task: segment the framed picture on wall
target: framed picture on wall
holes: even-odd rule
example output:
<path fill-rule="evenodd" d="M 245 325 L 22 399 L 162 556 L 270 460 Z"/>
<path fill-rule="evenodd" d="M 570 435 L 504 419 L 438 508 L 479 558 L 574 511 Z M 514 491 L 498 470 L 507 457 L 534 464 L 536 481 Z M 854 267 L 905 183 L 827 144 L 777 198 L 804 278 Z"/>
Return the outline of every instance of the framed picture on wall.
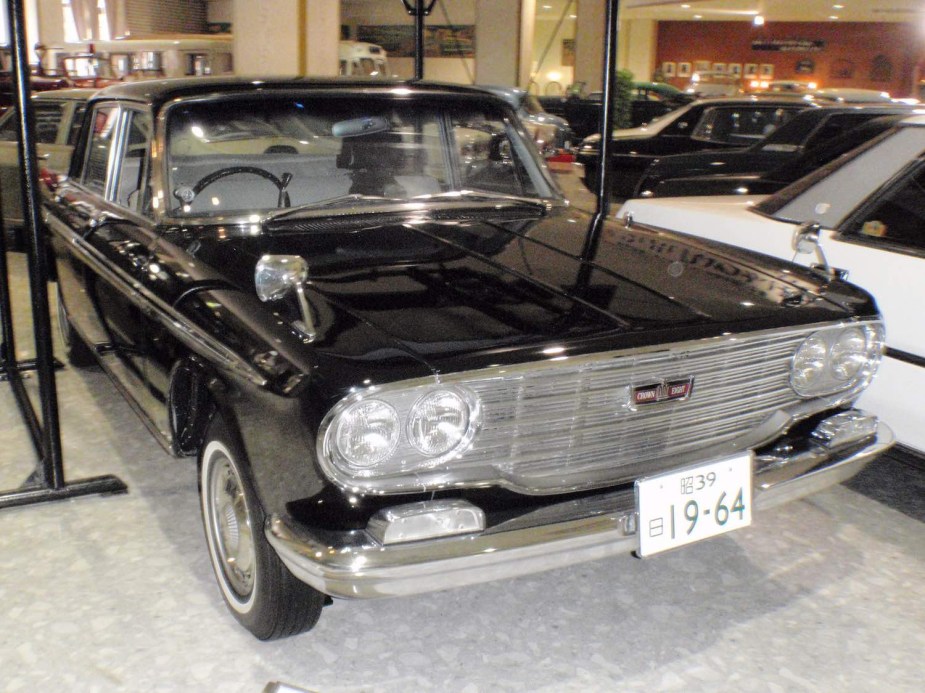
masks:
<path fill-rule="evenodd" d="M 677 77 L 687 78 L 691 76 L 691 62 L 679 62 L 677 68 Z"/>
<path fill-rule="evenodd" d="M 712 71 L 716 73 L 726 73 L 726 63 L 718 62 L 714 62 L 712 65 Z"/>
<path fill-rule="evenodd" d="M 666 61 L 662 63 L 662 73 L 664 77 L 674 77 L 676 73 L 676 66 L 675 62 Z"/>
<path fill-rule="evenodd" d="M 749 63 L 744 65 L 744 77 L 749 78 L 757 77 L 758 73 L 758 64 Z"/>
<path fill-rule="evenodd" d="M 774 74 L 774 64 L 761 64 L 760 69 L 760 75 L 762 79 L 768 79 L 773 78 Z"/>
<path fill-rule="evenodd" d="M 695 72 L 708 72 L 711 68 L 711 62 L 707 60 L 698 60 L 695 64 Z"/>
<path fill-rule="evenodd" d="M 742 75 L 742 65 L 738 63 L 729 63 L 727 66 L 727 74 L 732 76 L 739 77 Z"/>

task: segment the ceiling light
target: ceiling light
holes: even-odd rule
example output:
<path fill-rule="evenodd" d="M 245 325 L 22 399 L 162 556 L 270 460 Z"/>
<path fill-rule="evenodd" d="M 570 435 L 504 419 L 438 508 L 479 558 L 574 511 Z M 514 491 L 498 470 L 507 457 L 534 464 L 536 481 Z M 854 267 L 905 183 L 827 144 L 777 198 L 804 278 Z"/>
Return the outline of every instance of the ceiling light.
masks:
<path fill-rule="evenodd" d="M 838 20 L 839 18 L 839 16 L 835 15 L 830 15 L 829 18 L 831 20 Z"/>
<path fill-rule="evenodd" d="M 763 26 L 765 23 L 765 17 L 759 14 L 754 16 L 753 21 L 753 25 L 756 26 Z"/>
<path fill-rule="evenodd" d="M 832 6 L 834 10 L 835 9 L 840 10 L 840 9 L 844 9 L 844 5 L 840 4 L 836 4 Z"/>
<path fill-rule="evenodd" d="M 698 14 L 696 14 L 692 17 L 695 19 L 702 19 L 702 15 Z"/>

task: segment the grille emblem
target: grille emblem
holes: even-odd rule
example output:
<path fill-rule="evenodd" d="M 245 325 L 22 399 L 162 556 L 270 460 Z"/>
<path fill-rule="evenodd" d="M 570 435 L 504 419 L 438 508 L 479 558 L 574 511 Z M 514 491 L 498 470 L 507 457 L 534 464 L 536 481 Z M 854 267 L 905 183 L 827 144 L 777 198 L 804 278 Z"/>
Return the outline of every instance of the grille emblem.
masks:
<path fill-rule="evenodd" d="M 633 406 L 638 406 L 668 401 L 680 401 L 688 399 L 693 389 L 693 376 L 688 377 L 661 381 L 640 386 L 633 387 L 631 391 L 631 401 Z"/>

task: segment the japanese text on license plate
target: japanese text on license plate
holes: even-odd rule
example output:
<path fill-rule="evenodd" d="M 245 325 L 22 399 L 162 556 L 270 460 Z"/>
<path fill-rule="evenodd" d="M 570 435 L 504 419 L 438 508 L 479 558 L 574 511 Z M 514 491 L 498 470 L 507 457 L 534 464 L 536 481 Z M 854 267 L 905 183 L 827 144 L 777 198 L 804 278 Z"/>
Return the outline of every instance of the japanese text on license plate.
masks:
<path fill-rule="evenodd" d="M 646 556 L 704 539 L 749 525 L 751 521 L 752 477 L 752 461 L 749 453 L 636 481 L 636 491 L 640 556 Z"/>

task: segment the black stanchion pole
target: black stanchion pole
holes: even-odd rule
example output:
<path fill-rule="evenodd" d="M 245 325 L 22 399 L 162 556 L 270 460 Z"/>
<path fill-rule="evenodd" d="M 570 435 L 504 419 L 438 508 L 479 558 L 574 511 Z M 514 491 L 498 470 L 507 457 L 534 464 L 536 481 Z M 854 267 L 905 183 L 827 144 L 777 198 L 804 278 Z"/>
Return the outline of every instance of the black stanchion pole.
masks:
<path fill-rule="evenodd" d="M 401 0 L 407 12 L 415 17 L 415 48 L 414 79 L 419 80 L 423 79 L 424 73 L 424 56 L 425 52 L 424 37 L 424 27 L 425 17 L 431 13 L 436 0 Z"/>
<path fill-rule="evenodd" d="M 96 493 L 113 493 L 127 491 L 125 484 L 115 477 L 107 476 L 66 484 L 64 475 L 57 393 L 47 286 L 48 282 L 47 258 L 39 216 L 38 174 L 28 61 L 26 46 L 24 11 L 22 0 L 7 0 L 8 24 L 10 28 L 14 76 L 14 106 L 17 110 L 20 141 L 21 187 L 25 227 L 27 232 L 30 289 L 41 414 L 41 424 L 37 430 L 29 426 L 34 438 L 37 431 L 40 441 L 40 464 L 21 490 L 0 493 L 0 508 Z M 9 373 L 18 404 L 28 425 L 30 416 L 35 420 L 35 413 L 22 386 L 13 348 L 9 346 L 5 355 L 5 369 Z M 0 302 L 3 312 L 4 343 L 12 346 L 14 340 L 8 289 L 8 267 L 6 263 L 4 238 L 2 248 L 4 255 L 2 266 L 4 290 Z"/>
<path fill-rule="evenodd" d="M 596 211 L 588 231 L 582 256 L 584 260 L 591 260 L 597 251 L 603 226 L 609 213 L 612 184 L 612 176 L 610 172 L 610 159 L 612 147 L 612 136 L 614 120 L 614 109 L 613 96 L 615 92 L 617 51 L 619 0 L 608 0 L 606 16 L 606 25 L 603 96 L 601 122 L 601 134 L 599 160 Z"/>

